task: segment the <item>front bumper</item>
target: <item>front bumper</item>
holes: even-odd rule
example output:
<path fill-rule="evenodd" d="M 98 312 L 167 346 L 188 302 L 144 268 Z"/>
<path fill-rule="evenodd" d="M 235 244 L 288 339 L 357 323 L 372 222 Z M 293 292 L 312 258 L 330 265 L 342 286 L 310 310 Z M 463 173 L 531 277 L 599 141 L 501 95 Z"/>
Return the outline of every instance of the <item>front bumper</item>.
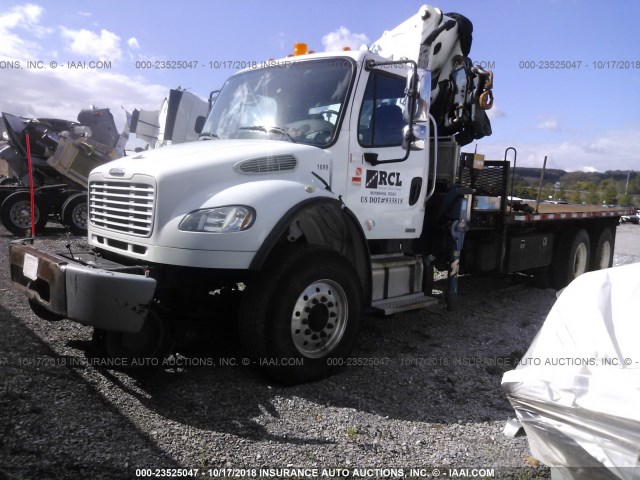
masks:
<path fill-rule="evenodd" d="M 92 253 L 53 254 L 34 248 L 31 239 L 14 241 L 10 246 L 10 265 L 11 279 L 15 287 L 24 293 L 31 300 L 49 312 L 80 323 L 110 331 L 135 333 L 141 329 L 156 291 L 156 280 L 147 276 L 144 267 L 130 267 L 106 260 Z"/>

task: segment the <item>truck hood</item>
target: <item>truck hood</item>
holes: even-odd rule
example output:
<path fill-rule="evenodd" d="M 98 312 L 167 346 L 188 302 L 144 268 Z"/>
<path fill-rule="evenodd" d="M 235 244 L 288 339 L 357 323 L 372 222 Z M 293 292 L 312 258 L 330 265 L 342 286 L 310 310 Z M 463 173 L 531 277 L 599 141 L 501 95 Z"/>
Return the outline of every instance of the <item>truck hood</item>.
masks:
<path fill-rule="evenodd" d="M 160 182 L 164 177 L 178 175 L 184 178 L 188 178 L 195 174 L 216 173 L 216 178 L 220 173 L 220 167 L 228 167 L 231 174 L 233 165 L 242 160 L 279 155 L 293 155 L 297 160 L 299 165 L 307 160 L 312 161 L 321 157 L 326 161 L 328 153 L 316 147 L 283 141 L 267 140 L 244 140 L 220 140 L 198 141 L 170 146 L 125 157 L 103 165 L 95 169 L 92 173 L 100 173 L 104 178 L 129 179 L 136 174 L 150 175 Z M 305 170 L 311 171 L 313 164 Z"/>
<path fill-rule="evenodd" d="M 89 178 L 90 194 L 96 196 L 96 205 L 91 207 L 90 216 L 96 213 L 102 219 L 89 224 L 89 236 L 94 245 L 120 252 L 125 248 L 128 255 L 154 262 L 206 267 L 234 264 L 225 257 L 198 256 L 197 251 L 249 252 L 240 263 L 247 268 L 253 255 L 275 225 L 292 206 L 316 197 L 334 197 L 313 173 L 327 180 L 331 179 L 331 155 L 329 151 L 308 145 L 269 140 L 209 140 L 175 145 L 116 160 L 93 170 Z M 251 231 L 213 234 L 181 231 L 179 225 L 186 215 L 196 210 L 240 204 L 252 208 L 257 213 Z M 148 235 L 139 235 L 119 227 L 135 223 L 137 216 L 149 214 L 152 227 Z M 148 199 L 144 195 L 149 185 L 154 191 L 150 213 Z M 104 187 L 109 190 L 110 201 L 106 207 L 102 196 Z M 144 254 L 129 248 L 130 244 L 144 249 Z M 93 193 L 93 181 L 97 184 Z"/>

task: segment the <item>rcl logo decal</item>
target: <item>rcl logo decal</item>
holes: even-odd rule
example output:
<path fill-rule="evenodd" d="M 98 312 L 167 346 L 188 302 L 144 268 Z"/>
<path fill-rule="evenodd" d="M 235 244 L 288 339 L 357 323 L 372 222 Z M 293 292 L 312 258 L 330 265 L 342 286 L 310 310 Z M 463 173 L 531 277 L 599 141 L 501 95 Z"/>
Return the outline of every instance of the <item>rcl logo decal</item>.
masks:
<path fill-rule="evenodd" d="M 374 170 L 366 170 L 366 180 L 365 184 L 366 188 L 372 189 L 376 189 L 381 186 L 393 186 L 398 187 L 402 186 L 402 182 L 400 178 L 400 172 L 390 172 Z"/>

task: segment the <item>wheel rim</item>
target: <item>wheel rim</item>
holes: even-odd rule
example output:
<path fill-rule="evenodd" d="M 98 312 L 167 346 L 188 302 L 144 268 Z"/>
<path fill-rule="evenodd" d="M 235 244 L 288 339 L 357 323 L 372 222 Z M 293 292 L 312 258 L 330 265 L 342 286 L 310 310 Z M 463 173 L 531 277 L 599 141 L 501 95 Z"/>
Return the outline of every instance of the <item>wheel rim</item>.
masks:
<path fill-rule="evenodd" d="M 605 269 L 609 267 L 609 262 L 611 254 L 611 243 L 608 241 L 604 241 L 601 247 L 599 262 L 599 269 Z"/>
<path fill-rule="evenodd" d="M 574 259 L 574 268 L 573 270 L 575 278 L 582 274 L 586 271 L 587 267 L 587 263 L 588 251 L 587 247 L 584 243 L 580 243 L 577 248 Z"/>
<path fill-rule="evenodd" d="M 17 227 L 22 229 L 26 229 L 31 227 L 31 207 L 29 201 L 24 200 L 16 202 L 11 208 L 10 211 L 10 218 L 12 223 Z M 35 211 L 35 223 L 37 223 L 39 219 L 39 210 L 36 206 Z"/>
<path fill-rule="evenodd" d="M 82 202 L 73 208 L 71 218 L 72 216 L 72 221 L 75 226 L 80 229 L 87 229 L 87 224 L 88 210 L 86 202 Z"/>
<path fill-rule="evenodd" d="M 334 350 L 341 340 L 346 329 L 348 314 L 348 304 L 347 297 L 342 287 L 334 281 L 325 279 L 316 281 L 305 288 L 298 298 L 294 306 L 291 319 L 291 333 L 295 347 L 304 356 L 310 358 L 321 358 Z"/>

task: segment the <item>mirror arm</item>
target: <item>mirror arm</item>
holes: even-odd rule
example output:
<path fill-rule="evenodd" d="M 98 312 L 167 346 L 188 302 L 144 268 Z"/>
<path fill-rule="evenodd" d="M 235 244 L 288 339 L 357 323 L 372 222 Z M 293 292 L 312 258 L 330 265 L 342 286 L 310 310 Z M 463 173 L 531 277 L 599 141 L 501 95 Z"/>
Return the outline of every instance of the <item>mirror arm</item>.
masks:
<path fill-rule="evenodd" d="M 381 160 L 377 160 L 379 154 L 371 152 L 367 152 L 363 154 L 364 161 L 368 163 L 373 166 L 380 165 L 380 164 L 397 163 L 404 162 L 409 157 L 410 149 L 407 149 L 405 155 L 401 158 L 395 159 Z"/>

